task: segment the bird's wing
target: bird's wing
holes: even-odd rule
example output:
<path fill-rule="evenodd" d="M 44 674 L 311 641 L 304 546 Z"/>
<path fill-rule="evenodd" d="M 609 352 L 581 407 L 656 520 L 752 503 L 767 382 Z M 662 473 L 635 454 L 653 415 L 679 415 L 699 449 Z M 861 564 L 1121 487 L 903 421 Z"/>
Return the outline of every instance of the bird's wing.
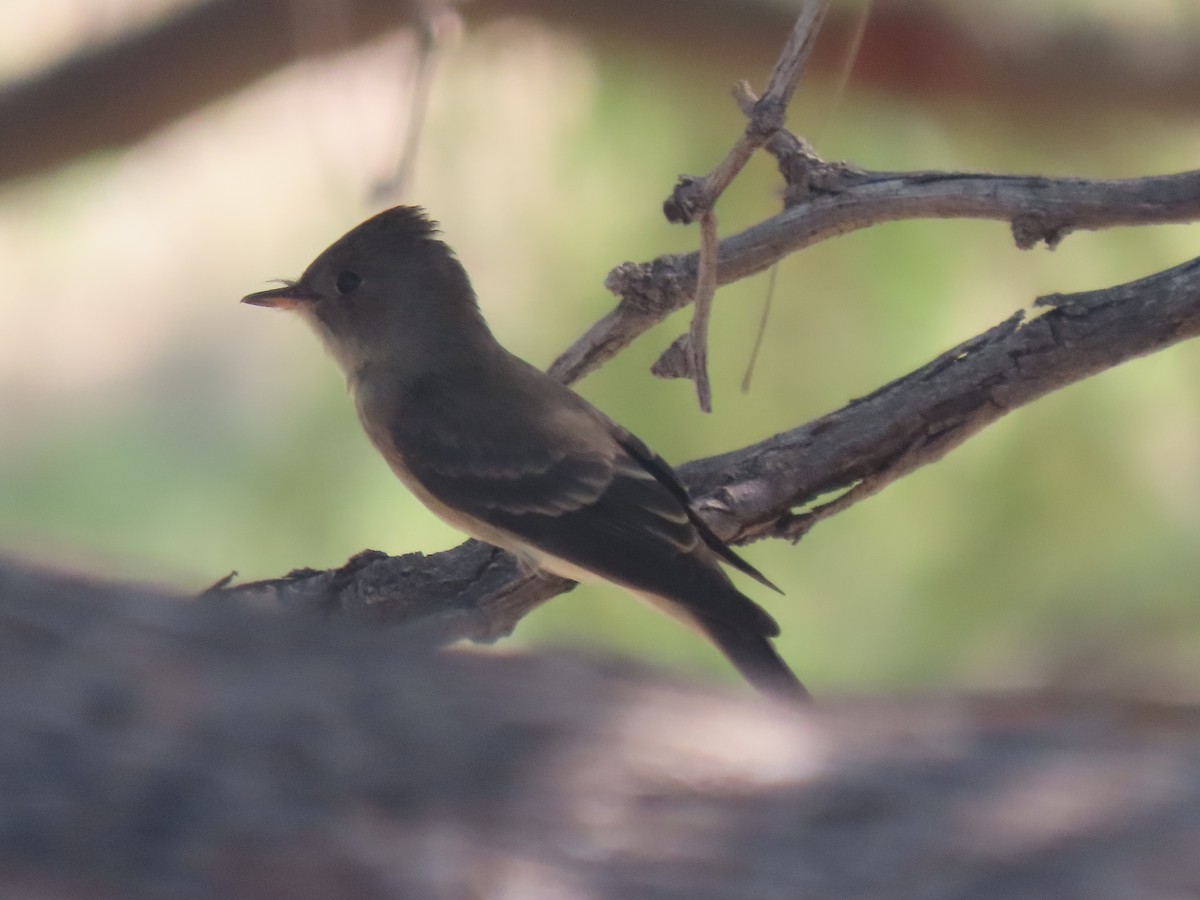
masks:
<path fill-rule="evenodd" d="M 669 464 L 634 435 L 620 426 L 612 423 L 613 432 L 620 445 L 678 499 L 686 511 L 694 527 L 705 544 L 725 562 L 769 588 L 782 595 L 783 591 L 757 569 L 732 550 L 724 541 L 713 532 L 696 511 L 686 490 Z"/>
<path fill-rule="evenodd" d="M 618 440 L 607 421 L 581 400 L 570 409 L 570 420 L 527 420 L 484 447 L 460 438 L 470 430 L 429 427 L 414 414 L 393 425 L 392 438 L 414 480 L 440 503 L 550 557 L 564 561 L 607 580 L 680 604 L 688 614 L 717 621 L 748 634 L 776 635 L 779 627 L 763 609 L 736 590 L 717 564 L 677 482 L 666 483 Z"/>

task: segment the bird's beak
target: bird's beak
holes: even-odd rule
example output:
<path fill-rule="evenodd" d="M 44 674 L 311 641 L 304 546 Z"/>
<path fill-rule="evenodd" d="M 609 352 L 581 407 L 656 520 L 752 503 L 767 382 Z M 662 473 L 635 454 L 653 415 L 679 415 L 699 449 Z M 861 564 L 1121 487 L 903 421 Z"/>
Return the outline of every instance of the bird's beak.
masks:
<path fill-rule="evenodd" d="M 242 298 L 241 302 L 258 306 L 280 309 L 294 309 L 308 305 L 316 301 L 316 297 L 295 283 L 286 283 L 279 287 L 250 294 Z"/>

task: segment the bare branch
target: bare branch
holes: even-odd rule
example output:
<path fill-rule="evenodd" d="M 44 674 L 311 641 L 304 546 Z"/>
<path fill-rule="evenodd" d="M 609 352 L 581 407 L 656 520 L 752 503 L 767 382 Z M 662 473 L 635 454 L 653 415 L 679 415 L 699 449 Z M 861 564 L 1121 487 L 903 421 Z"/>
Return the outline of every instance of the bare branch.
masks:
<path fill-rule="evenodd" d="M 938 172 L 889 173 L 860 171 L 841 164 L 812 165 L 812 157 L 805 157 L 804 200 L 778 214 L 720 242 L 718 254 L 719 284 L 727 284 L 760 272 L 789 254 L 826 239 L 888 221 L 925 218 L 973 218 L 1009 221 L 1020 246 L 1028 247 L 1041 240 L 1054 245 L 1070 232 L 1123 226 L 1188 222 L 1200 219 L 1200 171 L 1125 180 L 1099 180 Z M 573 382 L 605 362 L 644 332 L 690 301 L 695 290 L 698 254 L 664 255 L 645 263 L 625 263 L 609 272 L 605 285 L 621 298 L 617 306 L 555 361 L 550 371 L 565 382 Z"/>
<path fill-rule="evenodd" d="M 1200 334 L 1200 258 L 1140 280 L 1104 290 L 1039 298 L 1034 306 L 1047 311 L 1029 320 L 1022 312 L 945 353 L 923 367 L 836 412 L 751 447 L 682 467 L 688 486 L 709 499 L 704 507 L 729 510 L 731 520 L 718 530 L 725 537 L 743 541 L 765 536 L 798 538 L 814 523 L 875 493 L 899 477 L 936 460 L 993 421 L 1035 399 L 1128 360 Z M 794 515 L 790 509 L 828 493 L 850 487 L 849 498 L 806 514 Z"/>

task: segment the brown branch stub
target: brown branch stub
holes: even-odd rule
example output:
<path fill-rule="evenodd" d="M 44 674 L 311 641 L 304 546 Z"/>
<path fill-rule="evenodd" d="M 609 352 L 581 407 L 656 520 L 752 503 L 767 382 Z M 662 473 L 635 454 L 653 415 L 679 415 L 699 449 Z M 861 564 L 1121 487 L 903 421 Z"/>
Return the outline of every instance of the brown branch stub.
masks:
<path fill-rule="evenodd" d="M 785 539 L 797 544 L 817 524 L 879 493 L 890 484 L 929 461 L 928 455 L 929 439 L 923 436 L 915 438 L 913 444 L 902 449 L 895 460 L 857 482 L 832 500 L 815 506 L 804 512 L 794 513 L 790 510 L 780 516 L 773 526 L 768 536 Z"/>
<path fill-rule="evenodd" d="M 690 342 L 690 333 L 685 333 L 676 338 L 651 366 L 651 373 L 657 378 L 670 379 L 687 378 L 691 377 L 689 346 Z"/>
<path fill-rule="evenodd" d="M 1011 229 L 1014 241 L 1018 248 L 1024 250 L 1032 249 L 1040 243 L 1044 243 L 1047 249 L 1053 250 L 1072 231 L 1069 223 L 1053 216 L 1044 207 L 1019 213 L 1012 218 Z"/>

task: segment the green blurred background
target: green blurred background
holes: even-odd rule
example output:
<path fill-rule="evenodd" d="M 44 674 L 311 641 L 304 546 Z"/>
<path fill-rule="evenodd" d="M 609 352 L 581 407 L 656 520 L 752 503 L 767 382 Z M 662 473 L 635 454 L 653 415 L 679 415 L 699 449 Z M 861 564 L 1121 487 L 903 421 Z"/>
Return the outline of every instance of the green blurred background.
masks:
<path fill-rule="evenodd" d="M 282 68 L 134 143 L 0 184 L 0 554 L 70 569 L 197 590 L 234 568 L 246 579 L 277 576 L 294 567 L 333 567 L 361 549 L 437 551 L 460 540 L 409 497 L 366 443 L 334 366 L 298 321 L 236 303 L 274 277 L 296 276 L 325 245 L 379 207 L 366 198 L 394 162 L 410 100 L 411 33 L 394 31 L 332 55 Z M 1111 371 L 1017 412 L 936 464 L 819 527 L 798 545 L 757 543 L 745 555 L 785 589 L 786 597 L 760 596 L 783 625 L 782 653 L 817 691 L 999 686 L 1046 682 L 1190 688 L 1200 671 L 1200 347 L 1189 343 Z M 721 157 L 743 124 L 727 92 L 738 77 L 761 83 L 785 37 L 740 39 L 788 16 L 787 4 L 713 0 L 675 8 L 706 16 L 725 6 L 730 46 L 629 40 L 617 25 L 599 32 L 570 14 L 510 16 L 482 2 L 465 6 L 462 33 L 441 52 L 411 200 L 428 207 L 467 266 L 495 332 L 515 351 L 543 367 L 613 304 L 601 282 L 613 265 L 695 247 L 696 230 L 667 226 L 658 209 L 679 173 L 703 173 Z M 1153 94 L 1156 71 L 1197 79 L 1200 14 L 1195 3 L 1056 2 L 984 4 L 878 2 L 868 22 L 863 54 L 843 91 L 836 60 L 848 42 L 822 48 L 829 60 L 803 82 L 789 120 L 823 155 L 878 169 L 955 169 L 1121 178 L 1195 168 L 1200 147 L 1200 110 Z M 711 352 L 715 413 L 698 413 L 690 383 L 654 380 L 647 367 L 689 321 L 684 310 L 577 387 L 675 463 L 727 450 L 802 423 L 903 374 L 1046 293 L 1096 288 L 1139 277 L 1197 255 L 1200 231 L 1192 225 L 1071 235 L 1056 252 L 1015 250 L 1005 223 L 948 221 L 891 224 L 813 247 L 781 264 L 770 323 L 750 394 L 738 389 L 767 290 L 764 276 L 721 290 L 714 315 Z M 572 645 L 619 652 L 732 680 L 715 650 L 613 588 L 583 587 L 530 615 L 507 646 Z M 11 0 L 0 14 L 0 76 L 12 84 L 186 3 Z M 1012 82 L 972 83 L 922 57 L 888 61 L 906 45 L 894 22 L 909 7 L 932 10 L 1012 67 Z M 1066 89 L 1017 64 L 1052 34 L 1102 68 L 1115 40 L 1128 73 L 1146 64 L 1149 93 Z M 780 183 L 766 157 L 739 178 L 717 208 L 724 234 L 774 213 Z M 0 120 L 3 142 L 23 138 Z"/>

